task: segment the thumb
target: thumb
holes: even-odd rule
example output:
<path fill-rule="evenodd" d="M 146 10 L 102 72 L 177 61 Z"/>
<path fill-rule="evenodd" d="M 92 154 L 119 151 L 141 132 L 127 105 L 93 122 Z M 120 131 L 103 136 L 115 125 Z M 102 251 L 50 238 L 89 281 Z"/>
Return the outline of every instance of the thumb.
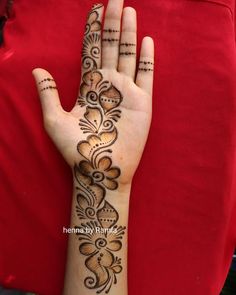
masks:
<path fill-rule="evenodd" d="M 62 112 L 62 107 L 60 101 L 59 95 L 58 93 L 56 84 L 53 78 L 50 73 L 43 69 L 37 68 L 35 69 L 34 69 L 32 73 L 35 79 L 36 84 L 38 91 L 41 103 L 44 118 L 45 122 L 46 120 L 51 118 L 52 120 L 61 110 Z"/>

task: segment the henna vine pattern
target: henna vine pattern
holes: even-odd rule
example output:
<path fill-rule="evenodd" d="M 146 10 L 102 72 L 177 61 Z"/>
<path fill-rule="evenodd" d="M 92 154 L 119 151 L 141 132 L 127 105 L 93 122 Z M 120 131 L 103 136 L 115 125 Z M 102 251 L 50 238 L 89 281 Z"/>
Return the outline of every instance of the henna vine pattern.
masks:
<path fill-rule="evenodd" d="M 82 61 L 83 73 L 78 102 L 79 105 L 86 108 L 83 118 L 80 119 L 79 125 L 84 134 L 87 134 L 86 140 L 80 141 L 77 146 L 78 153 L 83 157 L 82 161 L 74 166 L 74 173 L 77 186 L 76 201 L 76 212 L 79 219 L 84 221 L 79 227 L 75 227 L 80 229 L 78 236 L 80 242 L 79 251 L 86 257 L 85 265 L 92 274 L 84 279 L 85 286 L 90 289 L 95 289 L 98 294 L 102 292 L 108 293 L 113 285 L 117 283 L 117 276 L 122 270 L 121 259 L 116 254 L 122 247 L 122 240 L 126 228 L 118 225 L 119 215 L 115 208 L 106 200 L 106 194 L 107 190 L 116 190 L 118 187 L 118 179 L 121 173 L 118 167 L 113 166 L 111 156 L 112 151 L 111 147 L 117 139 L 118 135 L 118 131 L 115 124 L 121 118 L 121 112 L 118 108 L 122 100 L 122 96 L 118 89 L 112 85 L 109 81 L 104 80 L 102 74 L 98 69 L 98 63 L 100 54 L 101 28 L 101 23 L 99 20 L 99 10 L 102 6 L 96 5 L 89 15 L 86 27 L 82 53 Z"/>

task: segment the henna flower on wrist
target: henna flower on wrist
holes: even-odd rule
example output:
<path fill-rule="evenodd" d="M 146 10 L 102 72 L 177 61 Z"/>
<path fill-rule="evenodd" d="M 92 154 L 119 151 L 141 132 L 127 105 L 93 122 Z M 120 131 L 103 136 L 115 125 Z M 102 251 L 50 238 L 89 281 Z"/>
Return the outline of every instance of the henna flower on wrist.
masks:
<path fill-rule="evenodd" d="M 118 185 L 117 181 L 115 179 L 119 177 L 120 175 L 120 169 L 116 167 L 112 167 L 112 162 L 110 158 L 108 157 L 102 157 L 98 162 L 97 169 L 94 168 L 90 162 L 86 161 L 81 161 L 79 165 L 80 171 L 85 175 L 89 176 L 93 178 L 94 182 L 103 184 L 107 189 L 113 190 L 117 189 Z"/>

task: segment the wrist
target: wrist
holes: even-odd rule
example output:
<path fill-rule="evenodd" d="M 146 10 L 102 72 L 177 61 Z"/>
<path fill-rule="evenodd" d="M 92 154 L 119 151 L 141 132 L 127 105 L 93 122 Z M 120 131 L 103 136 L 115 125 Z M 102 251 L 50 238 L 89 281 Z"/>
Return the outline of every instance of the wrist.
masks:
<path fill-rule="evenodd" d="M 131 184 L 120 184 L 117 190 L 111 191 L 107 191 L 106 194 L 106 200 L 119 210 L 120 214 L 124 215 L 125 211 L 128 216 L 129 203 L 131 190 L 131 185 L 133 184 L 129 183 Z M 80 194 L 80 190 L 78 186 L 78 182 L 76 178 L 74 178 L 73 185 L 73 200 L 74 202 L 77 201 L 77 195 Z"/>
<path fill-rule="evenodd" d="M 79 191 L 81 187 L 80 187 L 79 183 L 84 182 L 88 184 L 88 186 L 98 187 L 98 186 L 103 188 L 106 193 L 106 197 L 113 199 L 115 203 L 119 202 L 124 203 L 128 198 L 129 200 L 130 192 L 131 192 L 132 180 L 129 181 L 124 183 L 125 182 L 119 182 L 116 189 L 107 189 L 103 182 L 96 182 L 96 180 L 87 178 L 87 176 L 80 173 L 78 174 L 75 169 L 75 168 L 72 169 L 73 177 L 73 190 L 74 194 Z"/>

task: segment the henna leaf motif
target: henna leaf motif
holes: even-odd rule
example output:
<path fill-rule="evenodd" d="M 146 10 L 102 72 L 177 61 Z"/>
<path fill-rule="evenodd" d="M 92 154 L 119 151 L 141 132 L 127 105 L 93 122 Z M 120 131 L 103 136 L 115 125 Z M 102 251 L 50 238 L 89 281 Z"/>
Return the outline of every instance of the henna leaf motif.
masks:
<path fill-rule="evenodd" d="M 83 130 L 83 133 L 98 133 L 103 120 L 102 115 L 100 108 L 88 107 L 87 106 L 86 113 L 84 114 L 85 120 L 80 118 L 80 122 L 79 125 L 81 126 L 81 130 Z"/>

